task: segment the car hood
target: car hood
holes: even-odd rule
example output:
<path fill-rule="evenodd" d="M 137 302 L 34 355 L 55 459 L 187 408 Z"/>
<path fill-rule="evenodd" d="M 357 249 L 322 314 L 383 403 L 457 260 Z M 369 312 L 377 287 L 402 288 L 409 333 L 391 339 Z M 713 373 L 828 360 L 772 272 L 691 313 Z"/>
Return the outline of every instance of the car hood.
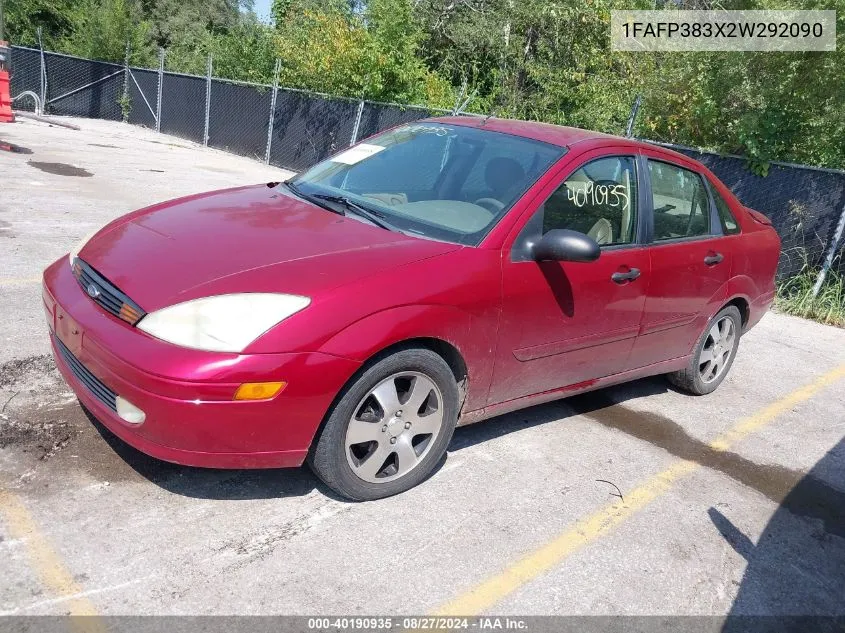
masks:
<path fill-rule="evenodd" d="M 313 297 L 330 289 L 393 268 L 456 250 L 461 246 L 403 235 L 333 213 L 297 198 L 281 187 L 259 185 L 197 195 L 156 205 L 117 219 L 94 236 L 82 249 L 79 256 L 148 312 L 199 297 L 237 292 L 283 292 Z"/>

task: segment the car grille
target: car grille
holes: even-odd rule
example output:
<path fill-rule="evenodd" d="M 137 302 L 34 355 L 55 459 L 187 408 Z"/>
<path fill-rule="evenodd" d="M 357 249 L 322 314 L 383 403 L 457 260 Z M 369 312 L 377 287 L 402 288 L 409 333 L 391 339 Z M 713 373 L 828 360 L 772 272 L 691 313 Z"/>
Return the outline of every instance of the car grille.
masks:
<path fill-rule="evenodd" d="M 53 336 L 57 348 L 74 376 L 87 387 L 91 394 L 101 402 L 112 410 L 116 412 L 116 394 L 110 389 L 81 363 L 62 342 L 57 336 Z"/>
<path fill-rule="evenodd" d="M 73 273 L 85 292 L 106 311 L 130 324 L 135 325 L 146 314 L 141 308 L 119 289 L 97 272 L 81 259 L 75 258 L 73 265 Z"/>

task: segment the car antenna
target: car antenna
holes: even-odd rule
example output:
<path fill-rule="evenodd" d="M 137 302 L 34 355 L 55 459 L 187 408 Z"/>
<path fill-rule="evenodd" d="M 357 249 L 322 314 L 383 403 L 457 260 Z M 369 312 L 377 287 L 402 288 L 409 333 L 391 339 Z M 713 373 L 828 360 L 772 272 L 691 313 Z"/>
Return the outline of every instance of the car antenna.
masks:
<path fill-rule="evenodd" d="M 490 119 L 495 117 L 498 113 L 499 109 L 495 108 L 495 109 L 491 110 L 489 114 L 485 117 L 481 124 L 482 126 L 486 124 Z"/>

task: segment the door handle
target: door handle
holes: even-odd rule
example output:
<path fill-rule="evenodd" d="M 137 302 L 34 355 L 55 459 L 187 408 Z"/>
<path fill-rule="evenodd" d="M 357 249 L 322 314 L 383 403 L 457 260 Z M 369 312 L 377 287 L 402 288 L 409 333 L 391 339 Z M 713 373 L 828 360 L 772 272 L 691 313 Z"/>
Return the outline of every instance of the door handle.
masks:
<path fill-rule="evenodd" d="M 708 255 L 704 259 L 704 263 L 709 266 L 713 266 L 718 264 L 723 261 L 724 257 L 721 253 L 716 252 Z"/>
<path fill-rule="evenodd" d="M 636 268 L 632 268 L 627 272 L 616 272 L 611 275 L 612 281 L 618 284 L 622 284 L 626 282 L 636 280 L 640 275 L 640 270 Z"/>

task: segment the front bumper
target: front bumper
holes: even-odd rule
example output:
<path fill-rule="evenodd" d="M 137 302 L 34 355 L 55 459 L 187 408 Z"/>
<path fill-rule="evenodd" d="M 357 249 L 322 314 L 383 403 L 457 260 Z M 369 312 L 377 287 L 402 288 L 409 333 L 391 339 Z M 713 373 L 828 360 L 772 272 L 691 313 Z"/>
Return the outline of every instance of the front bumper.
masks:
<path fill-rule="evenodd" d="M 81 289 L 64 257 L 49 267 L 44 274 L 43 299 L 56 365 L 83 405 L 113 433 L 138 450 L 156 458 L 185 465 L 221 468 L 265 468 L 297 466 L 303 462 L 315 433 L 335 395 L 360 366 L 359 362 L 322 353 L 238 354 L 211 353 L 185 349 L 158 340 L 103 311 Z M 287 387 L 273 399 L 259 401 L 234 401 L 232 397 L 242 382 L 287 381 Z M 124 398 L 145 412 L 147 419 L 140 425 L 127 424 L 109 405 L 109 391 Z"/>

